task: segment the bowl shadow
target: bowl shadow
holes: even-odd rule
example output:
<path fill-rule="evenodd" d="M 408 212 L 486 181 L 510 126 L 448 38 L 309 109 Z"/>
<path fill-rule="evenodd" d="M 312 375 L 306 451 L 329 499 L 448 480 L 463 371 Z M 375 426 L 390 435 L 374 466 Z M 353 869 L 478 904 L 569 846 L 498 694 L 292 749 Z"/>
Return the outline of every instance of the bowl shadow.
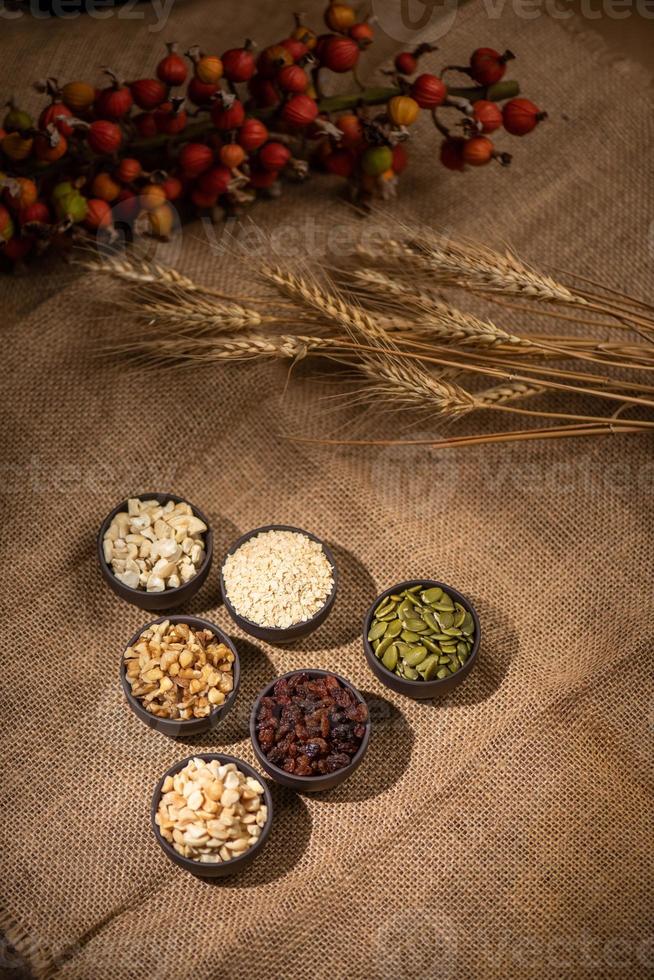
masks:
<path fill-rule="evenodd" d="M 297 793 L 268 781 L 273 800 L 273 823 L 269 837 L 262 850 L 255 860 L 242 871 L 232 877 L 208 879 L 196 876 L 198 880 L 207 885 L 225 888 L 252 888 L 275 881 L 291 871 L 301 858 L 308 846 L 311 835 L 311 816 L 305 802 Z"/>
<path fill-rule="evenodd" d="M 368 570 L 352 552 L 340 545 L 327 541 L 334 555 L 338 569 L 339 577 L 338 589 L 333 610 L 325 622 L 313 633 L 289 646 L 309 652 L 331 649 L 346 645 L 360 636 L 363 612 L 370 606 L 378 593 L 375 582 Z"/>
<path fill-rule="evenodd" d="M 372 728 L 368 749 L 360 765 L 345 782 L 329 791 L 311 793 L 311 798 L 326 803 L 356 802 L 374 798 L 389 789 L 399 780 L 410 764 L 414 738 L 413 730 L 401 710 L 380 694 L 366 690 L 360 690 L 368 706 Z"/>
<path fill-rule="evenodd" d="M 198 735 L 175 739 L 179 743 L 194 748 L 202 747 L 204 751 L 224 751 L 229 746 L 249 738 L 249 721 L 253 703 L 260 689 L 274 680 L 279 673 L 263 650 L 253 642 L 229 634 L 238 651 L 240 663 L 240 684 L 233 707 L 224 718 L 214 729 Z"/>

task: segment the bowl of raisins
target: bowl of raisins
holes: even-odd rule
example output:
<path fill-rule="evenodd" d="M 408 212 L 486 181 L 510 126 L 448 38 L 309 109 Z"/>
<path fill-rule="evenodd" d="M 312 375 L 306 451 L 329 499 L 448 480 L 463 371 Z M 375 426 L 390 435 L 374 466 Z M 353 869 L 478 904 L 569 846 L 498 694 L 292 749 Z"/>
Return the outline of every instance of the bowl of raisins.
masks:
<path fill-rule="evenodd" d="M 363 697 L 351 683 L 339 675 L 325 670 L 309 669 L 286 673 L 265 687 L 256 698 L 250 718 L 250 732 L 254 753 L 261 766 L 273 780 L 289 788 L 302 792 L 313 792 L 331 789 L 345 781 L 361 763 L 367 750 L 371 728 L 368 708 Z"/>

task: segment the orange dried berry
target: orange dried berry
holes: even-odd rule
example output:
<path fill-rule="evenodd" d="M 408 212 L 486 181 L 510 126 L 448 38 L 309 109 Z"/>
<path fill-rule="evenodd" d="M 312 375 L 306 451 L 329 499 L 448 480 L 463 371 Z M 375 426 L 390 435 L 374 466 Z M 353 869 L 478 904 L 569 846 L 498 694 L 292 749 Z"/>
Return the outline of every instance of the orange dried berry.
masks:
<path fill-rule="evenodd" d="M 95 88 L 87 82 L 75 81 L 64 85 L 61 91 L 62 101 L 74 112 L 82 112 L 94 103 L 96 95 Z"/>
<path fill-rule="evenodd" d="M 95 177 L 91 185 L 91 192 L 94 198 L 100 199 L 106 202 L 110 202 L 118 198 L 121 190 L 120 184 L 116 182 L 108 172 L 100 172 Z"/>
<path fill-rule="evenodd" d="M 390 99 L 387 108 L 388 116 L 395 125 L 402 126 L 410 126 L 416 119 L 420 110 L 418 103 L 410 96 L 398 95 Z"/>
<path fill-rule="evenodd" d="M 324 16 L 325 23 L 330 30 L 341 32 L 346 32 L 356 23 L 356 15 L 354 9 L 350 6 L 346 4 L 335 2 L 331 2 Z"/>
<path fill-rule="evenodd" d="M 223 145 L 219 152 L 220 161 L 231 170 L 241 165 L 245 158 L 246 154 L 243 148 L 237 142 Z"/>
<path fill-rule="evenodd" d="M 464 163 L 474 166 L 482 166 L 490 162 L 494 155 L 494 146 L 491 140 L 484 136 L 477 136 L 465 141 L 462 151 L 462 155 Z"/>
<path fill-rule="evenodd" d="M 139 201 L 142 207 L 148 211 L 154 211 L 166 203 L 166 193 L 162 186 L 157 184 L 147 184 L 140 190 Z"/>
<path fill-rule="evenodd" d="M 35 183 L 30 178 L 19 177 L 14 181 L 13 185 L 5 190 L 5 200 L 8 206 L 16 211 L 26 208 L 35 203 L 38 197 L 38 191 Z"/>
<path fill-rule="evenodd" d="M 11 161 L 18 162 L 27 159 L 30 155 L 32 151 L 34 141 L 32 137 L 22 137 L 20 132 L 10 132 L 2 139 L 2 151 Z"/>
<path fill-rule="evenodd" d="M 221 60 L 218 56 L 210 55 L 206 55 L 199 58 L 195 65 L 195 74 L 198 79 L 205 84 L 217 84 L 220 79 L 223 75 L 223 65 Z"/>
<path fill-rule="evenodd" d="M 47 135 L 39 134 L 35 137 L 34 149 L 37 159 L 43 162 L 52 163 L 64 156 L 68 148 L 68 143 L 65 137 L 58 133 L 58 138 L 52 139 Z"/>
<path fill-rule="evenodd" d="M 174 221 L 174 212 L 171 206 L 167 203 L 163 203 L 148 213 L 148 220 L 151 232 L 154 236 L 165 239 L 169 237 L 173 227 Z"/>
<path fill-rule="evenodd" d="M 84 225 L 90 230 L 96 230 L 102 228 L 106 228 L 112 225 L 112 211 L 108 203 L 102 199 L 88 199 L 87 206 L 87 211 L 84 220 Z"/>

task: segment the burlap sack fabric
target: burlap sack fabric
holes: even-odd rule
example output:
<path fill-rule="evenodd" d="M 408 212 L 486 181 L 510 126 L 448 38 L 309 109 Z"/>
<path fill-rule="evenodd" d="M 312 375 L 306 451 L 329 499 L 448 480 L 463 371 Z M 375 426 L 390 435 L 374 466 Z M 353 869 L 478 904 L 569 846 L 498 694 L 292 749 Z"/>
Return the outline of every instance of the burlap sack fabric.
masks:
<path fill-rule="evenodd" d="M 208 369 L 176 381 L 112 371 L 92 357 L 93 343 L 117 325 L 100 311 L 98 286 L 88 277 L 72 281 L 48 266 L 29 278 L 3 283 L 4 518 L 3 851 L 0 899 L 4 932 L 35 973 L 67 977 L 351 977 L 647 976 L 654 965 L 651 907 L 651 552 L 652 440 L 636 437 L 454 450 L 325 450 L 280 439 L 288 431 L 325 431 L 315 389 L 305 380 L 283 399 L 284 368 L 272 365 Z M 492 20 L 472 5 L 460 12 L 433 65 L 462 60 L 478 42 L 515 49 L 526 91 L 549 109 L 552 120 L 529 141 L 517 142 L 513 172 L 492 168 L 461 179 L 436 167 L 434 138 L 426 128 L 416 144 L 395 212 L 517 248 L 528 260 L 574 269 L 646 295 L 652 178 L 638 158 L 652 125 L 643 72 L 619 63 L 549 18 Z M 236 637 L 242 660 L 242 685 L 235 710 L 213 734 L 181 745 L 145 728 L 125 705 L 117 674 L 122 644 L 148 615 L 118 600 L 99 579 L 93 537 L 105 513 L 127 492 L 173 489 L 209 512 L 216 535 L 216 566 L 189 610 L 230 626 L 218 599 L 217 562 L 237 533 L 273 520 L 308 527 L 333 543 L 343 579 L 335 610 L 323 629 L 292 649 L 277 649 Z M 311 665 L 333 668 L 350 678 L 369 697 L 375 730 L 365 763 L 348 783 L 320 799 L 274 790 L 275 826 L 266 850 L 244 875 L 217 885 L 204 884 L 173 867 L 156 847 L 149 826 L 150 794 L 161 771 L 194 749 L 228 751 L 253 763 L 246 722 L 254 693 L 279 672 Z M 22 91 L 39 75 L 90 76 L 94 65 L 109 64 L 128 75 L 146 74 L 165 36 L 219 50 L 247 35 L 273 40 L 283 32 L 292 4 L 197 2 L 177 6 L 162 35 L 130 20 L 3 23 L 0 91 Z M 390 693 L 369 673 L 361 650 L 360 620 L 378 590 L 423 573 L 449 582 L 472 597 L 482 618 L 483 642 L 478 668 L 447 702 L 420 704 Z M 328 229 L 338 218 L 329 181 L 289 190 L 282 200 L 257 207 L 254 220 L 266 229 L 315 227 L 313 253 L 325 255 Z M 178 266 L 201 279 L 219 278 L 232 290 L 251 288 L 238 261 L 217 262 L 198 227 L 186 229 Z M 322 4 L 310 3 L 314 23 Z"/>

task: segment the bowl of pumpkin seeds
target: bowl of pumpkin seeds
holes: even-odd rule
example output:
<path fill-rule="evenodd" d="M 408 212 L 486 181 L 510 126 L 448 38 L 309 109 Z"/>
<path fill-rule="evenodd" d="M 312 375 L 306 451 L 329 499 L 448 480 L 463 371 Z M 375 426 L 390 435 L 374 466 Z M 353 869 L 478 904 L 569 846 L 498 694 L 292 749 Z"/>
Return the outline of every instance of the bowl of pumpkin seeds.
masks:
<path fill-rule="evenodd" d="M 416 699 L 425 699 L 444 696 L 465 679 L 475 662 L 481 637 L 478 615 L 468 599 L 449 585 L 433 580 L 420 579 L 402 582 L 383 592 L 371 606 L 364 621 L 363 637 L 365 655 L 372 670 L 379 679 L 394 691 Z"/>

